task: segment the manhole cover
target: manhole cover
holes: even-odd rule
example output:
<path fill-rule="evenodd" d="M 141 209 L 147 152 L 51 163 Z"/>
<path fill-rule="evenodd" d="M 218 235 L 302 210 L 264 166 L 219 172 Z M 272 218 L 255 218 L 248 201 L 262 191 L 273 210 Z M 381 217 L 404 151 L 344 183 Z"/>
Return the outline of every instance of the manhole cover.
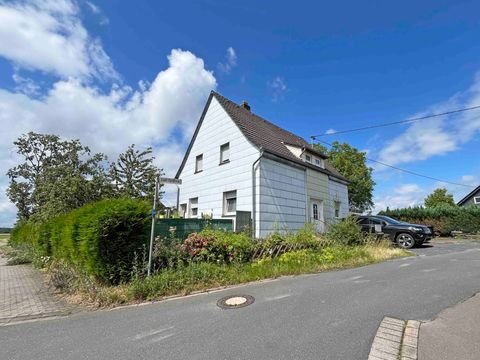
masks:
<path fill-rule="evenodd" d="M 217 301 L 217 306 L 224 309 L 234 309 L 244 307 L 249 305 L 253 303 L 254 302 L 254 298 L 252 296 L 248 295 L 232 295 L 223 298 Z"/>

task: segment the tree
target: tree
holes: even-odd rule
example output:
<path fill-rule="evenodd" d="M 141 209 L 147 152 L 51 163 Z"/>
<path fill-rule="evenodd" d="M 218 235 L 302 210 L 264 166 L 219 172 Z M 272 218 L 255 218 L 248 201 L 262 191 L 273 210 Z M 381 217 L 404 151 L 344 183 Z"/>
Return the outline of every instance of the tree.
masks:
<path fill-rule="evenodd" d="M 430 194 L 425 198 L 424 204 L 426 208 L 433 208 L 439 206 L 445 205 L 450 206 L 456 206 L 454 199 L 452 194 L 449 194 L 445 188 L 437 188 Z"/>
<path fill-rule="evenodd" d="M 24 162 L 12 168 L 7 172 L 10 182 L 7 192 L 8 198 L 18 207 L 18 219 L 25 220 L 30 218 L 41 219 L 67 212 L 92 201 L 107 197 L 112 192 L 102 164 L 107 158 L 102 154 L 92 154 L 89 148 L 81 144 L 79 140 L 61 140 L 57 135 L 40 134 L 31 132 L 20 137 L 13 143 L 17 148 L 17 153 L 23 157 Z"/>
<path fill-rule="evenodd" d="M 153 165 L 152 147 L 149 147 L 142 151 L 135 149 L 135 145 L 131 144 L 125 152 L 121 154 L 116 162 L 111 164 L 110 169 L 110 177 L 115 188 L 116 196 L 124 196 L 134 198 L 142 198 L 153 199 L 155 180 L 156 176 L 161 174 L 162 170 Z"/>
<path fill-rule="evenodd" d="M 349 203 L 351 211 L 363 212 L 369 209 L 373 206 L 373 189 L 375 185 L 372 176 L 373 169 L 367 166 L 366 161 L 366 153 L 358 150 L 347 143 L 340 143 L 335 140 L 329 150 L 320 144 L 314 144 L 314 148 L 320 151 L 329 157 L 328 160 L 335 169 L 349 181 L 349 185 L 348 189 L 349 195 Z"/>

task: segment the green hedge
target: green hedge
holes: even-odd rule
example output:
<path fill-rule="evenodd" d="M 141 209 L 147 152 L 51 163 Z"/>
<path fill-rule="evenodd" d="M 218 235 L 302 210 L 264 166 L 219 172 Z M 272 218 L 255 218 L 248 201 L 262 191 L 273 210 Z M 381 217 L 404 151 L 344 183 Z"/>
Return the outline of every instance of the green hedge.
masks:
<path fill-rule="evenodd" d="M 472 234 L 480 232 L 480 206 L 459 207 L 457 206 L 441 206 L 433 208 L 412 207 L 401 209 L 389 210 L 380 212 L 381 215 L 390 216 L 399 220 L 414 223 L 419 223 L 433 226 L 435 230 L 439 232 L 443 235 L 448 235 L 453 231 L 461 231 Z"/>
<path fill-rule="evenodd" d="M 14 244 L 29 243 L 40 256 L 50 256 L 56 259 L 61 259 L 79 268 L 100 280 L 110 283 L 118 283 L 129 278 L 134 260 L 135 252 L 139 252 L 148 241 L 148 229 L 150 225 L 149 205 L 145 202 L 128 199 L 110 199 L 89 204 L 64 215 L 52 219 L 43 223 L 26 222 L 18 224 L 13 230 L 10 241 Z"/>

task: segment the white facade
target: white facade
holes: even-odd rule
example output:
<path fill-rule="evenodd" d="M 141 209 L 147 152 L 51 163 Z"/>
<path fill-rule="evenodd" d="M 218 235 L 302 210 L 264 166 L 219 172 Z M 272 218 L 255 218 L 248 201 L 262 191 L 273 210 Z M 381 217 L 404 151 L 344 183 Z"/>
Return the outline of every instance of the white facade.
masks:
<path fill-rule="evenodd" d="M 184 210 L 186 218 L 199 218 L 203 215 L 208 215 L 214 218 L 232 218 L 235 222 L 235 213 L 231 210 L 252 212 L 256 237 L 264 237 L 275 231 L 294 231 L 300 229 L 307 222 L 315 222 L 319 231 L 325 231 L 327 226 L 335 219 L 335 204 L 339 205 L 338 216 L 345 217 L 348 213 L 348 190 L 345 183 L 333 181 L 325 172 L 323 159 L 318 172 L 313 168 L 311 163 L 307 166 L 264 152 L 247 138 L 215 97 L 211 97 L 209 105 L 197 130 L 181 169 L 177 175 L 182 181 L 179 198 L 180 209 Z M 305 152 L 289 146 L 290 151 L 299 159 L 305 160 Z M 228 161 L 221 162 L 222 155 L 228 157 Z M 313 163 L 316 155 L 312 154 Z"/>
<path fill-rule="evenodd" d="M 306 190 L 305 186 L 306 176 L 305 169 L 301 169 L 266 158 L 262 158 L 259 167 L 260 178 L 259 201 L 258 205 L 260 225 L 256 236 L 263 237 L 274 231 L 284 231 L 297 230 L 304 226 L 307 220 L 306 213 Z"/>
<path fill-rule="evenodd" d="M 259 150 L 249 142 L 223 109 L 216 99 L 213 98 L 204 118 L 180 176 L 181 180 L 179 204 L 186 205 L 186 217 L 196 217 L 200 218 L 202 214 L 211 215 L 215 218 L 225 217 L 223 209 L 223 193 L 237 190 L 237 210 L 252 211 L 252 164 L 259 156 Z M 220 165 L 220 147 L 229 142 L 229 161 Z M 198 198 L 198 211 L 196 216 L 190 213 L 189 199 Z M 197 155 L 202 155 L 202 171 L 195 173 Z"/>

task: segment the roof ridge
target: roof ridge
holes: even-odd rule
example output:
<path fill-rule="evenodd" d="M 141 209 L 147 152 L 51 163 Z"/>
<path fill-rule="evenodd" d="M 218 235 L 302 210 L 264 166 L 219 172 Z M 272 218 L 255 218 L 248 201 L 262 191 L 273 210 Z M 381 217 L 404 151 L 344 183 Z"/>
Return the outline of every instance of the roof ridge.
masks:
<path fill-rule="evenodd" d="M 253 116 L 266 123 L 272 126 L 301 140 L 306 144 L 308 145 L 308 142 L 302 137 L 294 133 L 279 126 L 257 114 L 251 111 L 244 108 L 240 105 L 229 99 L 217 92 L 213 90 L 211 92 L 215 97 L 219 97 L 223 100 L 228 102 L 235 106 L 240 110 L 248 112 L 248 114 Z"/>

